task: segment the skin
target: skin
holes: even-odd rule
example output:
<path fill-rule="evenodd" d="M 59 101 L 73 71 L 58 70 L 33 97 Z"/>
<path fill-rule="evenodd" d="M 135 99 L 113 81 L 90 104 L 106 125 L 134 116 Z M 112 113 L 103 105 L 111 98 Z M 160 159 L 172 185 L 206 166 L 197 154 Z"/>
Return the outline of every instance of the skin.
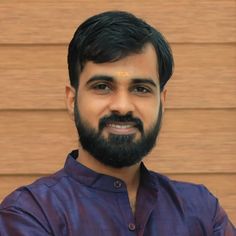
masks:
<path fill-rule="evenodd" d="M 147 44 L 139 54 L 133 54 L 115 62 L 109 62 L 96 64 L 90 61 L 86 63 L 79 80 L 78 94 L 77 99 L 75 89 L 69 85 L 66 86 L 66 100 L 69 113 L 72 119 L 74 119 L 74 102 L 76 98 L 81 117 L 92 127 L 98 130 L 98 125 L 99 119 L 112 113 L 116 113 L 120 115 L 125 115 L 129 113 L 142 120 L 144 127 L 144 132 L 151 128 L 156 121 L 157 121 L 160 101 L 161 98 L 163 113 L 164 108 L 166 93 L 165 89 L 160 93 L 157 69 L 157 58 L 155 50 L 151 44 Z M 94 158 L 85 150 L 80 146 L 80 151 L 79 162 L 96 172 L 106 174 L 123 180 L 127 186 L 131 206 L 135 204 L 136 195 L 139 183 L 139 163 L 129 167 L 119 168 L 119 169 L 106 166 L 101 163 Z M 104 128 L 102 135 L 106 138 L 110 133 L 117 134 L 135 134 L 135 141 L 142 136 L 139 130 L 131 125 L 133 123 L 118 123 L 111 124 Z"/>

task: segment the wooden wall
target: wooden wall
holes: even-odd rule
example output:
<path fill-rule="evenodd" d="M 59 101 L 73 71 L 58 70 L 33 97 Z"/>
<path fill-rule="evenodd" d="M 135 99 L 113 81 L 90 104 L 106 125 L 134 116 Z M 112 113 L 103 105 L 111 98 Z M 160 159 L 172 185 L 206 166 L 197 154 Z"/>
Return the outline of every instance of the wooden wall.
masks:
<path fill-rule="evenodd" d="M 76 27 L 89 16 L 102 11 L 114 9 L 120 9 L 130 11 L 143 18 L 161 30 L 170 42 L 173 49 L 176 64 L 174 76 L 168 87 L 167 108 L 164 122 L 158 145 L 146 161 L 149 167 L 176 179 L 204 184 L 218 197 L 234 223 L 236 224 L 236 89 L 236 26 L 236 0 L 228 0 L 216 1 L 204 0 L 196 1 L 192 0 L 166 1 L 159 0 L 121 1 L 95 0 L 84 1 L 80 0 L 62 1 L 50 0 L 33 1 L 27 0 L 1 0 L 0 5 L 0 159 L 0 199 L 20 185 L 27 184 L 41 176 L 49 174 L 62 167 L 67 153 L 77 145 L 76 134 L 73 124 L 68 117 L 65 107 L 64 96 L 64 85 L 68 78 L 66 60 L 67 46 Z"/>

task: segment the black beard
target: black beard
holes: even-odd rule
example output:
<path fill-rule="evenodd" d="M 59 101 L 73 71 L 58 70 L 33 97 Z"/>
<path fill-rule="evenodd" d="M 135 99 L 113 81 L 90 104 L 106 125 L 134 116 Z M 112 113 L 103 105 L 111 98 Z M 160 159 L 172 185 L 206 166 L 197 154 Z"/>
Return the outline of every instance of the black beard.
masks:
<path fill-rule="evenodd" d="M 124 116 L 120 116 L 113 114 L 108 117 L 103 117 L 99 122 L 99 130 L 97 131 L 93 128 L 85 121 L 81 118 L 80 113 L 78 109 L 77 102 L 75 102 L 74 117 L 75 115 L 75 123 L 79 136 L 80 142 L 83 148 L 89 153 L 96 159 L 102 163 L 110 167 L 119 168 L 131 166 L 141 161 L 152 149 L 155 145 L 158 134 L 160 130 L 162 117 L 162 107 L 160 102 L 160 107 L 157 121 L 156 122 L 151 129 L 144 133 L 142 121 L 140 119 L 132 117 L 132 115 L 128 114 Z M 109 134 L 107 139 L 101 134 L 104 127 L 106 127 L 107 122 L 112 122 L 116 121 L 127 122 L 127 121 L 134 122 L 135 126 L 141 133 L 141 138 L 134 142 L 135 135 L 123 135 Z"/>

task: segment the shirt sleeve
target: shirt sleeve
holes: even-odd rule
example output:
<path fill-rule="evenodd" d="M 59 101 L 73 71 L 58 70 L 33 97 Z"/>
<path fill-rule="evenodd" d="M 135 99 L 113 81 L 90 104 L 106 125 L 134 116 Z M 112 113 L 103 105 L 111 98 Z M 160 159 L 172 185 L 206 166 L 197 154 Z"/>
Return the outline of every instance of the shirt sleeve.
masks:
<path fill-rule="evenodd" d="M 39 203 L 30 191 L 26 187 L 21 187 L 13 192 L 4 199 L 0 206 L 0 236 L 46 236 L 53 235 L 51 229 L 43 211 Z"/>
<path fill-rule="evenodd" d="M 38 219 L 30 213 L 25 211 L 22 209 L 14 207 L 10 207 L 6 208 L 1 208 L 0 211 L 0 235 L 3 236 L 34 236 L 47 236 L 52 235 L 43 225 L 40 221 L 39 219 Z"/>
<path fill-rule="evenodd" d="M 213 236 L 236 236 L 236 229 L 232 223 L 230 221 L 227 215 L 222 207 L 220 206 L 218 201 L 217 200 L 216 207 L 216 212 L 214 220 L 214 223 Z"/>

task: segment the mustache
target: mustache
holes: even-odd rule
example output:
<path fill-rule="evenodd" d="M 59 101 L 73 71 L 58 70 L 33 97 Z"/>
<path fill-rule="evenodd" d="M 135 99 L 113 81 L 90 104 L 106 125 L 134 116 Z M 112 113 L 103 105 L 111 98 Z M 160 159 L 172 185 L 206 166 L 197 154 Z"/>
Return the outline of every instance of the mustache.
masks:
<path fill-rule="evenodd" d="M 131 122 L 133 123 L 135 128 L 137 128 L 143 135 L 143 122 L 138 118 L 132 116 L 132 114 L 127 114 L 123 116 L 122 116 L 115 114 L 110 114 L 112 115 L 102 117 L 99 121 L 99 132 L 101 132 L 107 125 L 107 124 L 115 122 Z"/>

